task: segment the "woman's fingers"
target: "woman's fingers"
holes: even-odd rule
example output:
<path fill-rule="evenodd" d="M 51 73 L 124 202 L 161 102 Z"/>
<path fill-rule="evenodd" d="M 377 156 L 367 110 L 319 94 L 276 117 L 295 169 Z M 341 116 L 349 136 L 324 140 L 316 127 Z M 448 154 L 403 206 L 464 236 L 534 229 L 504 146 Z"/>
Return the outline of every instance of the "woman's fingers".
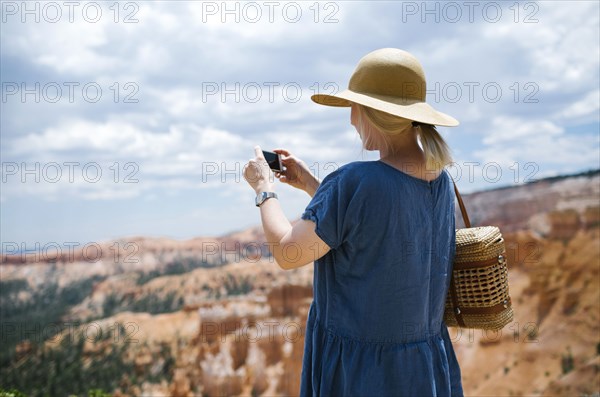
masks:
<path fill-rule="evenodd" d="M 298 162 L 297 158 L 291 155 L 290 156 L 282 157 L 282 163 L 285 164 L 296 163 Z"/>
<path fill-rule="evenodd" d="M 255 155 L 257 159 L 264 159 L 264 156 L 261 149 L 259 145 L 255 145 L 254 148 Z"/>
<path fill-rule="evenodd" d="M 282 164 L 284 165 L 284 169 L 278 172 L 274 172 L 275 177 L 277 177 L 279 181 L 283 183 L 290 184 L 294 181 L 298 181 L 299 175 L 303 170 L 302 166 L 301 161 L 291 154 L 288 150 L 281 148 L 277 148 L 272 150 L 272 151 L 281 155 Z"/>

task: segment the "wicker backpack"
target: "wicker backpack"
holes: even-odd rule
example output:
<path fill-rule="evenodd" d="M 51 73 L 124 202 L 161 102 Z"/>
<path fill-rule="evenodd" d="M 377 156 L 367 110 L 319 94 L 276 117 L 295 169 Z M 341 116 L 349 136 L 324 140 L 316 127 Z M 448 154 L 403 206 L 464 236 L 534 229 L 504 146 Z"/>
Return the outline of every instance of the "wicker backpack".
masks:
<path fill-rule="evenodd" d="M 453 180 L 455 192 L 466 228 L 456 229 L 456 249 L 452 274 L 445 305 L 444 320 L 447 326 L 491 330 L 500 330 L 514 319 L 508 284 L 508 273 L 504 240 L 498 227 L 492 226 L 471 227 L 467 212 L 457 187 Z"/>

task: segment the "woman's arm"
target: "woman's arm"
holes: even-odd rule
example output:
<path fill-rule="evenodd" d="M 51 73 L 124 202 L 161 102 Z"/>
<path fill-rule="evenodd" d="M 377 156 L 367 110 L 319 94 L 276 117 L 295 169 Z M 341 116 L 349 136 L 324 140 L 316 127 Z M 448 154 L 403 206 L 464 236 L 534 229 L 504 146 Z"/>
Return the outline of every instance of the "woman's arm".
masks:
<path fill-rule="evenodd" d="M 311 174 L 312 179 L 308 182 L 305 191 L 313 198 L 316 191 L 320 185 L 320 181 L 315 177 Z"/>
<path fill-rule="evenodd" d="M 286 270 L 293 269 L 315 261 L 327 253 L 331 249 L 315 232 L 316 226 L 314 222 L 301 219 L 292 226 L 283 212 L 279 200 L 274 198 L 269 198 L 260 205 L 261 219 L 267 243 L 272 254 L 280 267 Z M 259 146 L 255 146 L 255 159 L 250 159 L 249 165 L 244 171 L 244 177 L 257 193 L 271 191 L 275 191 L 275 187 L 269 178 L 271 172 Z M 314 195 L 320 183 L 311 173 L 309 178 L 304 180 L 303 186 L 305 191 L 310 195 Z"/>
<path fill-rule="evenodd" d="M 272 254 L 278 264 L 282 269 L 289 270 L 297 268 L 313 262 L 327 253 L 331 249 L 315 232 L 316 226 L 314 222 L 301 219 L 292 226 L 283 213 L 279 200 L 275 199 L 268 199 L 260 206 L 261 218 L 266 239 Z"/>

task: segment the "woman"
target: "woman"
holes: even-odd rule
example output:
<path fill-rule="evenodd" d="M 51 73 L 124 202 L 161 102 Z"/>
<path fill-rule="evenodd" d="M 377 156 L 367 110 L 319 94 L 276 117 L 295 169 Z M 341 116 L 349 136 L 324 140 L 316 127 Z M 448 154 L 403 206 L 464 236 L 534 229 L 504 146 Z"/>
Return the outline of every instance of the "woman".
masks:
<path fill-rule="evenodd" d="M 386 48 L 371 52 L 361 59 L 350 80 L 348 89 L 335 95 L 313 95 L 312 100 L 320 104 L 351 107 L 351 122 L 359 133 L 365 149 L 381 151 L 378 161 L 356 161 L 342 166 L 325 177 L 321 183 L 313 177 L 305 164 L 286 150 L 279 149 L 286 170 L 276 175 L 280 181 L 305 191 L 313 197 L 300 219 L 293 227 L 282 213 L 278 200 L 259 198 L 261 217 L 267 241 L 273 244 L 272 254 L 283 269 L 290 269 L 314 262 L 314 298 L 307 318 L 300 396 L 463 396 L 461 373 L 443 317 L 444 305 L 450 279 L 455 248 L 454 195 L 449 174 L 444 169 L 452 160 L 447 146 L 433 125 L 455 126 L 459 123 L 452 117 L 437 111 L 425 102 L 425 76 L 419 61 L 407 51 Z M 256 158 L 251 160 L 243 174 L 259 196 L 275 190 L 259 147 L 255 147 Z"/>

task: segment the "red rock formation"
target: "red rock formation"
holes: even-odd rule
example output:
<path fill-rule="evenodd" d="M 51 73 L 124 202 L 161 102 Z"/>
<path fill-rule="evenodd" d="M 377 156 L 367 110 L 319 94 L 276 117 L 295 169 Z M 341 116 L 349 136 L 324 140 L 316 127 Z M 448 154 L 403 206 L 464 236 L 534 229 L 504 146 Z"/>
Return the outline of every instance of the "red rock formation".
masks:
<path fill-rule="evenodd" d="M 285 285 L 271 289 L 267 296 L 267 300 L 272 310 L 272 315 L 279 317 L 296 315 L 300 307 L 305 304 L 307 298 L 311 298 L 313 293 L 312 286 L 292 285 Z"/>
<path fill-rule="evenodd" d="M 68 314 L 70 318 L 81 319 L 101 308 L 107 296 L 113 293 L 134 300 L 154 294 L 162 297 L 173 291 L 186 302 L 181 311 L 157 315 L 123 312 L 100 321 L 109 325 L 117 321 L 135 323 L 140 329 L 126 359 L 134 363 L 135 373 L 123 380 L 115 395 L 227 396 L 232 395 L 298 395 L 307 315 L 312 296 L 312 265 L 291 271 L 283 271 L 267 257 L 243 257 L 253 243 L 265 241 L 261 228 L 256 227 L 217 238 L 206 237 L 184 241 L 132 237 L 139 248 L 140 263 L 126 266 L 113 261 L 95 266 L 85 263 L 55 264 L 50 273 L 45 263 L 22 263 L 13 257 L 5 258 L 2 270 L 3 280 L 26 279 L 31 287 L 54 276 L 61 286 L 98 273 L 108 277 L 94 286 L 92 294 Z M 599 351 L 600 331 L 600 208 L 598 204 L 600 174 L 544 180 L 531 184 L 463 195 L 473 225 L 498 225 L 505 239 L 509 269 L 509 284 L 515 312 L 515 320 L 497 333 L 449 328 L 462 371 L 465 394 L 481 396 L 515 395 L 590 395 L 600 392 Z M 239 260 L 217 268 L 195 270 L 186 274 L 158 277 L 138 286 L 138 272 L 162 269 L 168 261 L 181 255 L 200 258 L 208 253 L 219 258 L 223 250 L 234 256 L 240 254 Z M 148 374 L 164 346 L 171 348 L 175 361 L 170 384 L 132 385 L 132 376 Z M 233 278 L 253 281 L 248 295 L 228 295 L 224 283 Z M 90 358 L 101 353 L 103 347 L 91 343 L 84 347 Z M 25 358 L 32 348 L 26 340 L 17 346 L 19 357 Z M 113 242 L 102 245 L 109 254 Z M 461 227 L 461 216 L 457 211 L 457 227 Z"/>

